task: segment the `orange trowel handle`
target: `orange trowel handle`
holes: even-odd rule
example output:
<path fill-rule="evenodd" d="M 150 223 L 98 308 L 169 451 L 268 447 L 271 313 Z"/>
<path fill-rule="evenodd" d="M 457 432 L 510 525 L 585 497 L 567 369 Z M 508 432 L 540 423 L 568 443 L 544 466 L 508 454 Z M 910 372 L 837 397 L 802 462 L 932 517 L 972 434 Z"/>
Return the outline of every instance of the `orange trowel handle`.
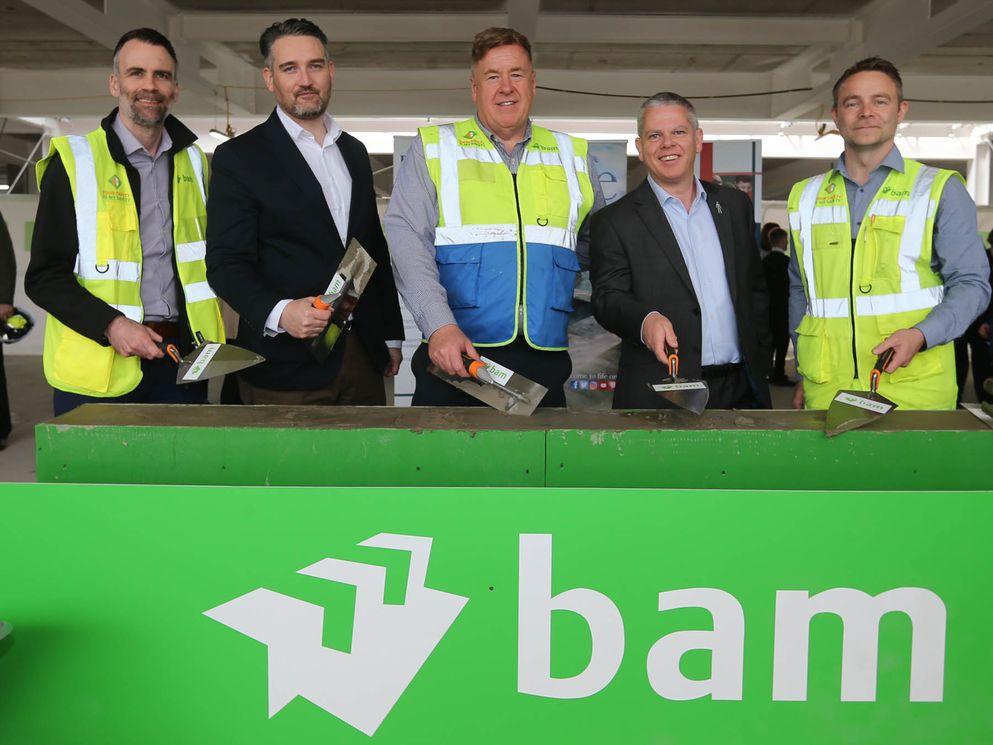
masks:
<path fill-rule="evenodd" d="M 173 344 L 169 343 L 162 346 L 163 352 L 167 355 L 178 365 L 182 359 L 177 347 Z"/>
<path fill-rule="evenodd" d="M 894 354 L 895 350 L 891 348 L 880 354 L 873 368 L 870 373 L 870 390 L 876 393 L 881 375 L 890 361 Z"/>
<path fill-rule="evenodd" d="M 312 307 L 322 310 L 327 310 L 331 308 L 330 304 L 324 301 L 322 296 L 316 296 L 312 304 Z"/>
<path fill-rule="evenodd" d="M 666 342 L 665 347 L 670 377 L 674 378 L 678 377 L 679 363 L 678 350 L 673 348 Z"/>
<path fill-rule="evenodd" d="M 463 354 L 463 360 L 467 373 L 473 378 L 478 379 L 481 370 L 485 370 L 486 366 L 484 362 L 472 358 Z"/>

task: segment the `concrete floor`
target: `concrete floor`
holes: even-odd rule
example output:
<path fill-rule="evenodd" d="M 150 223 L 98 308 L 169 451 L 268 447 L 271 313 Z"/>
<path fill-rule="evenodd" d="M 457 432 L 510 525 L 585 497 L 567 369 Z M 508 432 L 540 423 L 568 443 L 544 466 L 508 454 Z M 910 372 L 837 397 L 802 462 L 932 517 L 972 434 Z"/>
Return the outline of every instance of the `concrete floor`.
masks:
<path fill-rule="evenodd" d="M 6 449 L 0 452 L 0 482 L 31 482 L 36 481 L 34 425 L 52 418 L 52 401 L 51 390 L 44 378 L 41 355 L 11 355 L 7 354 L 4 358 L 13 425 L 13 431 L 8 439 Z M 774 408 L 784 409 L 789 408 L 793 389 L 789 387 L 771 386 Z M 970 379 L 966 384 L 965 402 L 976 402 Z M 795 371 L 792 360 L 787 363 L 787 373 L 793 375 Z"/>

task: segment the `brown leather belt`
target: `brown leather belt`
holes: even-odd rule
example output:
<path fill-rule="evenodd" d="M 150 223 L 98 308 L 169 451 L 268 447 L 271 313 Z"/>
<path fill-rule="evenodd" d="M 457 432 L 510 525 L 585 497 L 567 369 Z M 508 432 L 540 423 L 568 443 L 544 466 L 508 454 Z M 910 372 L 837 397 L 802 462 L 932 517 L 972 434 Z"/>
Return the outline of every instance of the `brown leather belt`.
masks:
<path fill-rule="evenodd" d="M 154 331 L 160 336 L 164 338 L 178 338 L 180 334 L 180 323 L 173 321 L 144 321 L 142 324 Z"/>

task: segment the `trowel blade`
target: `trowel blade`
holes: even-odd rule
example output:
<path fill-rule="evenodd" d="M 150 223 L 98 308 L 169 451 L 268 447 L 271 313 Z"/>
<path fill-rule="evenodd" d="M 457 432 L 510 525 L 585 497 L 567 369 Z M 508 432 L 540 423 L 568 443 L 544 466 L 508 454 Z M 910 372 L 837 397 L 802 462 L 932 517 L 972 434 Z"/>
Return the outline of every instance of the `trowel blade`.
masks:
<path fill-rule="evenodd" d="M 706 408 L 709 398 L 709 387 L 705 381 L 680 378 L 676 377 L 668 377 L 657 383 L 648 383 L 649 389 L 680 408 L 690 411 L 697 415 L 701 415 Z"/>
<path fill-rule="evenodd" d="M 245 369 L 265 361 L 265 357 L 235 345 L 209 342 L 199 346 L 183 358 L 179 366 L 176 382 L 180 384 L 194 383 Z"/>
<path fill-rule="evenodd" d="M 532 414 L 549 390 L 544 386 L 485 358 L 480 357 L 487 365 L 487 369 L 497 382 L 493 383 L 486 383 L 470 377 L 464 378 L 449 375 L 432 364 L 428 368 L 429 372 L 459 389 L 497 410 L 511 415 L 528 416 Z"/>
<path fill-rule="evenodd" d="M 897 407 L 895 403 L 877 393 L 865 391 L 839 391 L 831 403 L 826 414 L 825 434 L 830 437 L 864 426 L 884 416 Z"/>

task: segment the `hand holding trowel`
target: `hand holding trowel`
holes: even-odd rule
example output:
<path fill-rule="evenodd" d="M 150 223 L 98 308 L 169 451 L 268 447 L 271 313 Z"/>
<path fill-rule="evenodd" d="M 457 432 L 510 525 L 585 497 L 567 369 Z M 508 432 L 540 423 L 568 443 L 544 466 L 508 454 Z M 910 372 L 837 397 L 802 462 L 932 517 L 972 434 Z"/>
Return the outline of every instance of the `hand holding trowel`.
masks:
<path fill-rule="evenodd" d="M 350 317 L 358 301 L 377 265 L 376 261 L 368 254 L 357 240 L 353 238 L 324 295 L 314 298 L 313 307 L 323 310 L 331 310 L 331 316 L 327 326 L 311 343 L 311 350 L 316 359 L 323 363 L 328 357 L 334 345 L 349 322 Z"/>
<path fill-rule="evenodd" d="M 176 381 L 177 385 L 193 383 L 246 369 L 265 361 L 265 357 L 235 345 L 210 342 L 206 342 L 201 332 L 196 332 L 197 347 L 183 358 L 176 346 L 170 343 L 162 346 L 162 351 L 179 366 Z"/>
<path fill-rule="evenodd" d="M 678 377 L 679 365 L 678 351 L 666 343 L 665 348 L 669 375 L 658 383 L 649 383 L 648 387 L 653 391 L 677 406 L 699 415 L 705 410 L 709 397 L 709 386 L 704 380 L 687 379 Z"/>
<path fill-rule="evenodd" d="M 462 357 L 468 377 L 461 377 L 448 374 L 432 363 L 428 367 L 428 371 L 475 398 L 500 411 L 510 414 L 527 416 L 532 414 L 547 392 L 547 388 L 484 357 L 477 360 L 463 354 Z"/>
<path fill-rule="evenodd" d="M 870 391 L 839 391 L 827 409 L 825 434 L 829 437 L 863 426 L 884 416 L 897 407 L 895 403 L 877 393 L 878 384 L 881 376 L 896 350 L 889 348 L 880 354 L 870 374 Z"/>

